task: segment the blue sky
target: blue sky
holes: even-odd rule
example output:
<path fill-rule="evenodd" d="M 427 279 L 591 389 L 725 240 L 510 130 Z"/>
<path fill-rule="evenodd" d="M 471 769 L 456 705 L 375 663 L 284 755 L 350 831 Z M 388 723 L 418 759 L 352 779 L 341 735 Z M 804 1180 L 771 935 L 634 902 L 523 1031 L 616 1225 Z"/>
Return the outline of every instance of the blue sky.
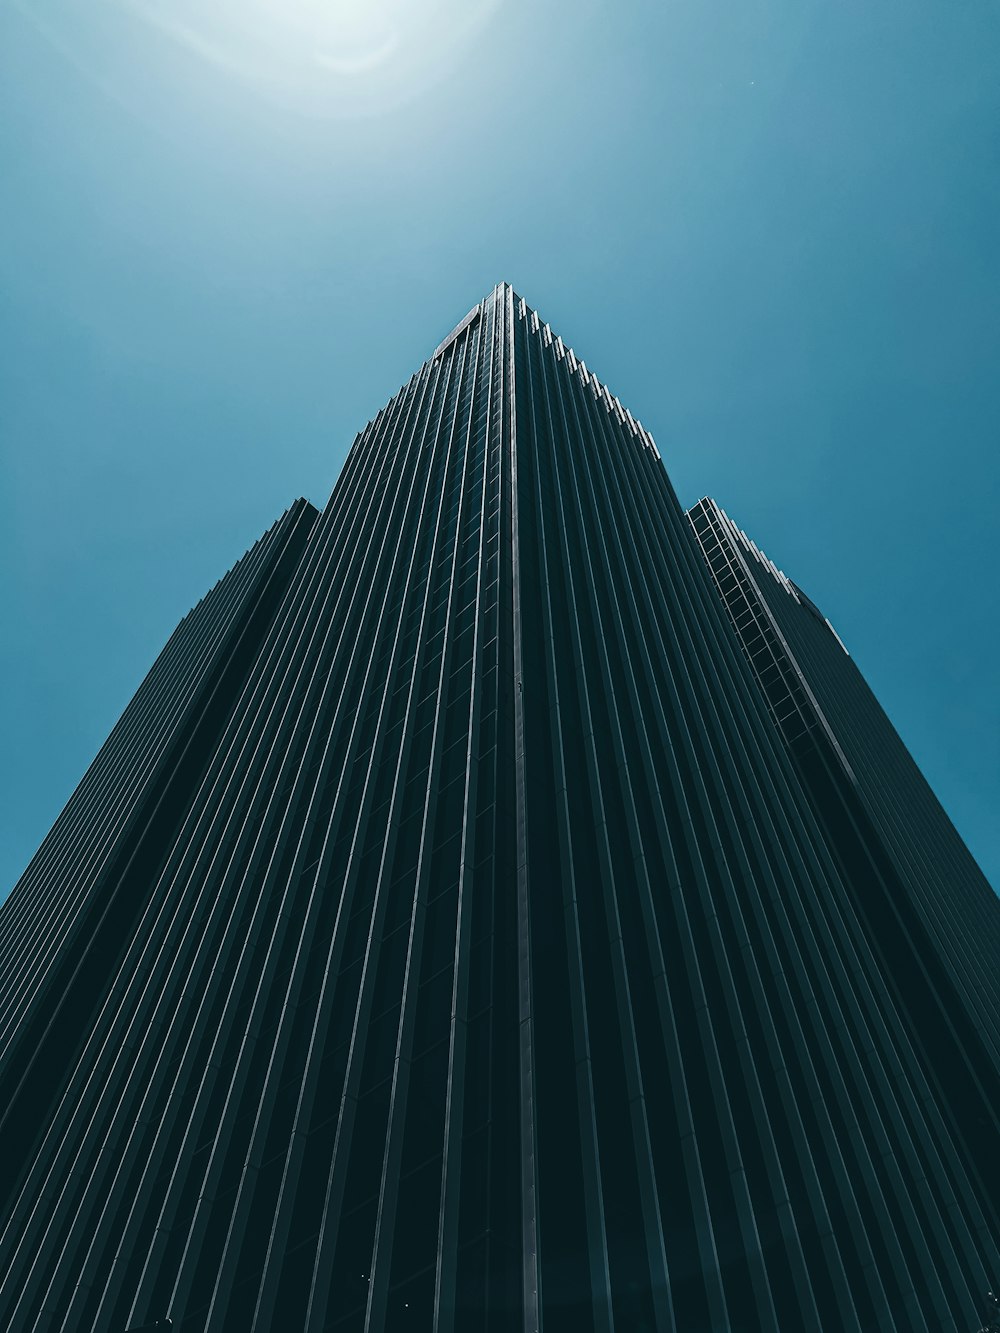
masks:
<path fill-rule="evenodd" d="M 1000 885 L 1000 723 L 995 545 L 1000 498 L 1000 244 L 1000 11 L 992 0 L 837 0 L 576 0 L 369 0 L 6 0 L 0 9 L 0 543 L 6 606 L 0 661 L 2 819 L 0 894 L 20 872 L 178 619 L 298 493 L 323 504 L 355 432 L 496 280 L 509 280 L 653 432 L 683 502 L 711 493 L 831 618 L 989 877 Z"/>

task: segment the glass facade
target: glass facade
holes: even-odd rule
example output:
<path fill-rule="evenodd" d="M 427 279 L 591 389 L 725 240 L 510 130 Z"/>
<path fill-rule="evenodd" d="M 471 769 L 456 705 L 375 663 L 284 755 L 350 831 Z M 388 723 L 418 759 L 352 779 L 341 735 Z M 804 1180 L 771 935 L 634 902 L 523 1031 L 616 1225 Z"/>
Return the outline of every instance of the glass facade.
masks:
<path fill-rule="evenodd" d="M 981 1198 L 992 1202 L 991 1231 L 996 1234 L 995 1202 L 1000 1196 L 996 1143 L 1000 1142 L 1000 984 L 996 964 L 1000 954 L 1000 918 L 996 897 L 829 622 L 808 596 L 775 566 L 712 499 L 703 499 L 688 512 L 691 524 L 759 686 L 814 811 L 908 1029 L 910 1041 L 944 1106 Z"/>
<path fill-rule="evenodd" d="M 471 312 L 357 438 L 324 513 L 299 501 L 182 623 L 3 910 L 0 1326 L 120 1331 L 169 1317 L 174 1329 L 602 1333 L 970 1327 L 997 1267 L 995 1192 L 984 1157 L 996 1059 L 975 977 L 940 982 L 971 941 L 943 887 L 901 863 L 886 900 L 912 896 L 913 969 L 901 964 L 890 919 L 868 908 L 853 856 L 840 850 L 748 654 L 648 434 L 506 284 Z M 920 1028 L 925 1011 L 961 1030 L 962 1099 Z M 923 867 L 920 829 L 898 831 Z M 981 1101 L 957 1107 L 978 1078 Z"/>

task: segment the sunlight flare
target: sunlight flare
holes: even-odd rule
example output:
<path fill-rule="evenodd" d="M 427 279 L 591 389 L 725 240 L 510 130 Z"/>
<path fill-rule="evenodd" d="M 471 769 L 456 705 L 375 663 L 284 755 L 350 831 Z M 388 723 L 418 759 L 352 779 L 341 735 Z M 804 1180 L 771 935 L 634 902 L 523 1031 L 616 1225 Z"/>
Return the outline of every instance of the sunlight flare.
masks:
<path fill-rule="evenodd" d="M 192 56 L 257 88 L 264 95 L 311 113 L 347 116 L 369 115 L 393 109 L 445 76 L 498 6 L 501 0 L 427 0 L 419 5 L 390 0 L 215 0 L 211 3 L 169 3 L 165 0 L 118 0 L 144 23 Z"/>

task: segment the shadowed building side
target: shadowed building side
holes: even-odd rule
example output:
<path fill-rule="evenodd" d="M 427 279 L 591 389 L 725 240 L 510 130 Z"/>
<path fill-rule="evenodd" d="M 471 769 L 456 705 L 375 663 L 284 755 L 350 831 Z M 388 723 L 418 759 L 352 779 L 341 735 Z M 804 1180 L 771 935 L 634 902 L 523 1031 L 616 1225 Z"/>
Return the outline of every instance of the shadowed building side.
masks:
<path fill-rule="evenodd" d="M 151 903 L 149 890 L 169 850 L 279 602 L 295 570 L 316 511 L 303 500 L 297 501 L 181 622 L 4 905 L 0 923 L 0 1068 L 4 1091 L 0 1111 L 0 1135 L 5 1146 L 0 1167 L 0 1198 L 14 1191 L 49 1120 L 54 1115 L 83 1041 L 100 1022 L 109 986 Z"/>
<path fill-rule="evenodd" d="M 688 512 L 692 527 L 778 729 L 792 757 L 826 838 L 909 1026 L 910 1037 L 964 1148 L 996 1235 L 1000 1186 L 996 1149 L 1000 1136 L 1000 903 L 831 625 L 811 600 L 769 560 L 714 501 L 704 498 Z"/>

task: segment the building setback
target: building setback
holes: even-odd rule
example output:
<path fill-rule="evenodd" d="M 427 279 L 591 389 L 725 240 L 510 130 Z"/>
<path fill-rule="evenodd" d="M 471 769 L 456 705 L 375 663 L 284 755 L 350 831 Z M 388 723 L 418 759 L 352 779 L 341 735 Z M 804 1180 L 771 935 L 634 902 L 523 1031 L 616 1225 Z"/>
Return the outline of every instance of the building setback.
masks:
<path fill-rule="evenodd" d="M 833 628 L 809 597 L 777 568 L 713 500 L 703 498 L 688 514 L 718 589 L 840 871 L 853 894 L 856 909 L 910 1030 L 909 1036 L 967 1148 L 985 1198 L 1000 1199 L 1000 1088 L 995 1073 L 1000 1064 L 1000 918 L 996 897 Z"/>
<path fill-rule="evenodd" d="M 684 516 L 650 436 L 506 284 L 472 311 L 357 438 L 324 513 L 299 500 L 182 622 L 0 913 L 0 1328 L 120 1333 L 169 1318 L 174 1331 L 307 1330 L 311 1333 L 592 1333 L 972 1329 L 998 1265 L 996 947 L 999 908 L 902 748 L 868 733 L 879 710 L 823 620 L 793 585 L 784 586 L 710 501 Z"/>

